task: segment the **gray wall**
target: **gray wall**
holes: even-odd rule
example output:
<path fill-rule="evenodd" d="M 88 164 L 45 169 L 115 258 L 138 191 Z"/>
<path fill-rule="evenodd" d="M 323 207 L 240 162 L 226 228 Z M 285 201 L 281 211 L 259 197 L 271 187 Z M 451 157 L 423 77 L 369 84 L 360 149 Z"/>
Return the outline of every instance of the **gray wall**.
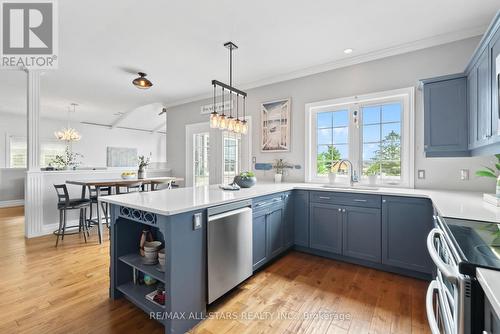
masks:
<path fill-rule="evenodd" d="M 304 122 L 305 104 L 324 100 L 351 96 L 418 85 L 419 79 L 460 72 L 464 69 L 479 41 L 478 37 L 377 60 L 296 79 L 248 90 L 247 109 L 253 121 L 253 154 L 259 162 L 271 162 L 277 158 L 283 158 L 290 162 L 304 166 L 305 145 L 304 140 L 305 126 Z M 417 90 L 416 107 L 415 169 L 426 169 L 426 180 L 415 180 L 415 186 L 419 188 L 461 189 L 494 192 L 494 180 L 476 178 L 472 173 L 480 167 L 493 161 L 492 157 L 429 159 L 425 158 L 423 152 L 423 116 L 421 92 Z M 259 114 L 261 102 L 285 97 L 292 97 L 292 109 L 291 152 L 277 154 L 260 152 Z M 174 176 L 185 176 L 185 124 L 207 121 L 208 115 L 200 115 L 200 105 L 210 103 L 210 99 L 172 107 L 168 112 L 167 139 L 167 162 Z M 292 171 L 287 177 L 287 181 L 304 181 L 304 169 Z M 460 181 L 460 168 L 470 169 L 471 179 L 467 181 Z M 257 172 L 257 178 L 267 180 L 272 180 L 273 172 Z"/>

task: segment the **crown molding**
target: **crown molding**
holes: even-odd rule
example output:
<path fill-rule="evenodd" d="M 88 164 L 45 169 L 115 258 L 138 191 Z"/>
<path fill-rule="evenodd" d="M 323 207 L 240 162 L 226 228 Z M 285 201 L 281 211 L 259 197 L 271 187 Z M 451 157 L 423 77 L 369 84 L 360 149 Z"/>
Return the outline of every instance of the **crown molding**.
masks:
<path fill-rule="evenodd" d="M 287 73 L 262 79 L 245 84 L 239 85 L 241 88 L 246 90 L 273 84 L 299 78 L 332 70 L 359 64 L 397 55 L 428 48 L 461 40 L 481 35 L 485 32 L 488 26 L 484 25 L 471 28 L 439 35 L 406 43 L 401 44 L 355 56 L 345 58 Z M 166 107 L 173 107 L 210 98 L 212 93 L 209 92 L 168 103 Z"/>

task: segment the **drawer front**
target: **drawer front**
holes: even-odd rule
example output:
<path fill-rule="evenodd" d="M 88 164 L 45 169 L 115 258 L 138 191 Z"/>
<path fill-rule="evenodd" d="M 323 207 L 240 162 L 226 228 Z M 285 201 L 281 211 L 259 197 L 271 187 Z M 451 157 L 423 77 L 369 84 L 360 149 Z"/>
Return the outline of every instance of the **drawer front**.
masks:
<path fill-rule="evenodd" d="M 252 208 L 254 211 L 258 211 L 266 209 L 278 205 L 282 205 L 284 202 L 284 198 L 283 193 L 278 193 L 268 196 L 260 197 L 253 200 L 252 203 Z"/>
<path fill-rule="evenodd" d="M 366 194 L 348 193 L 333 192 L 321 191 L 316 191 L 310 193 L 310 201 L 317 203 L 325 203 L 338 205 L 355 206 L 364 207 L 381 208 L 381 196 L 377 195 Z"/>

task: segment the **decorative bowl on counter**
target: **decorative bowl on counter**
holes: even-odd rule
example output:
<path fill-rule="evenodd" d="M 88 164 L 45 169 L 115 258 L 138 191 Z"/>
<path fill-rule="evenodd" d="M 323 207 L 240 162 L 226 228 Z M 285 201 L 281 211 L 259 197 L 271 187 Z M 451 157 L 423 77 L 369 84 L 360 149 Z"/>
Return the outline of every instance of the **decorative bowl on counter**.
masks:
<path fill-rule="evenodd" d="M 234 177 L 234 183 L 235 183 L 242 188 L 250 188 L 256 184 L 257 180 L 254 173 L 252 172 L 244 172 Z"/>
<path fill-rule="evenodd" d="M 137 178 L 137 174 L 134 172 L 123 172 L 121 175 L 122 179 L 126 180 L 135 179 Z"/>

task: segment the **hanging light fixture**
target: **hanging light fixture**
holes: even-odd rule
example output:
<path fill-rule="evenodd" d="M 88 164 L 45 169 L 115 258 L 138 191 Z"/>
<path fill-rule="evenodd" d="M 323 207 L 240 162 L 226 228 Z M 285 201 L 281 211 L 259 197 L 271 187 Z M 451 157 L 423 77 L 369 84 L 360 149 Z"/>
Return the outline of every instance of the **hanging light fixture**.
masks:
<path fill-rule="evenodd" d="M 229 85 L 216 80 L 212 80 L 213 90 L 214 90 L 213 97 L 213 110 L 210 115 L 210 124 L 211 128 L 218 128 L 222 130 L 227 130 L 233 132 L 246 134 L 248 130 L 248 126 L 245 119 L 246 99 L 247 93 L 232 86 L 232 51 L 238 48 L 233 42 L 228 42 L 223 45 L 229 50 L 230 63 L 229 66 Z M 229 91 L 229 116 L 226 117 L 225 113 L 226 109 L 225 102 L 225 92 Z M 217 107 L 217 89 L 219 86 L 221 90 L 221 103 L 220 114 Z M 243 97 L 243 106 L 244 114 L 242 119 L 240 121 L 239 112 L 240 97 Z M 233 117 L 234 109 L 234 101 L 236 98 L 236 118 Z"/>
<path fill-rule="evenodd" d="M 132 82 L 134 85 L 135 86 L 140 89 L 148 89 L 153 86 L 152 82 L 146 78 L 147 74 L 142 72 L 138 72 L 139 77 L 133 80 Z"/>
<path fill-rule="evenodd" d="M 62 129 L 62 130 L 54 132 L 55 137 L 59 140 L 67 142 L 67 143 L 79 141 L 81 139 L 81 135 L 79 133 L 76 129 L 70 127 L 70 117 L 71 109 L 72 108 L 68 107 L 68 114 L 67 127 Z M 76 108 L 77 104 L 72 102 L 71 106 L 73 107 L 73 112 L 76 112 Z"/>

